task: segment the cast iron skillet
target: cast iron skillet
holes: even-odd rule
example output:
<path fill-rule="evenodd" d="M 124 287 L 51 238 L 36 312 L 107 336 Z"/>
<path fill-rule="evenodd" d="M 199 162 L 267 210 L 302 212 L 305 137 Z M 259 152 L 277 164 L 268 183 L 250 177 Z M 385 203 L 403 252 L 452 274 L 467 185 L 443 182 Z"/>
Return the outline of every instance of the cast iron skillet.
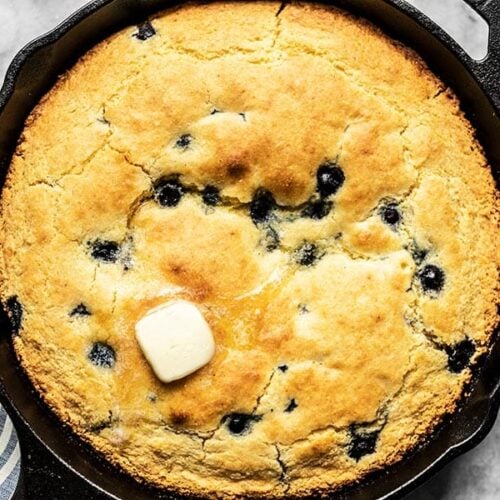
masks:
<path fill-rule="evenodd" d="M 455 42 L 425 16 L 402 0 L 338 0 L 329 3 L 343 7 L 374 22 L 395 38 L 416 49 L 435 72 L 459 95 L 465 111 L 477 129 L 479 138 L 486 152 L 498 185 L 500 178 L 500 0 L 465 0 L 477 9 L 490 24 L 490 53 L 482 62 L 472 61 Z M 136 24 L 160 9 L 172 6 L 177 2 L 162 0 L 95 0 L 80 10 L 47 35 L 34 41 L 17 55 L 8 71 L 5 83 L 0 93 L 0 187 L 3 183 L 12 153 L 26 117 L 42 95 L 54 84 L 55 78 L 74 63 L 77 58 L 97 42 L 126 25 Z M 471 394 L 459 412 L 441 426 L 429 442 L 402 462 L 383 472 L 375 473 L 360 485 L 345 491 L 345 496 L 355 499 L 392 498 L 400 497 L 422 483 L 452 459 L 477 445 L 493 427 L 500 403 L 500 341 L 492 344 L 491 353 L 481 362 L 482 368 L 471 385 Z M 0 325 L 0 398 L 16 424 L 31 433 L 62 462 L 97 490 L 118 499 L 146 499 L 159 493 L 136 483 L 104 463 L 74 437 L 61 429 L 61 425 L 38 400 L 29 382 L 19 369 L 12 350 L 6 323 Z"/>

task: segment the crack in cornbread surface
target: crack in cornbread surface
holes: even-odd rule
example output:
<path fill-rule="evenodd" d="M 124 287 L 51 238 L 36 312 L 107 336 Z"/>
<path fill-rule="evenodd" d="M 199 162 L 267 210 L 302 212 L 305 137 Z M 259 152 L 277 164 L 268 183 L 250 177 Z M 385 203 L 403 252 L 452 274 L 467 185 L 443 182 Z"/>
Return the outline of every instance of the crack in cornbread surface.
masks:
<path fill-rule="evenodd" d="M 299 495 L 315 489 L 338 488 L 396 461 L 428 435 L 445 414 L 454 411 L 478 357 L 487 350 L 496 318 L 498 213 L 494 185 L 486 161 L 454 97 L 413 54 L 365 23 L 338 10 L 312 5 L 251 2 L 190 5 L 158 15 L 150 24 L 126 29 L 97 46 L 63 77 L 30 116 L 12 163 L 2 201 L 1 232 L 2 299 L 13 320 L 15 349 L 25 370 L 51 408 L 82 437 L 114 463 L 141 480 L 185 492 L 212 495 Z M 143 357 L 134 337 L 134 324 L 150 308 L 179 297 L 198 304 L 214 332 L 218 351 L 210 364 L 182 381 L 161 385 Z M 323 188 L 321 172 L 337 176 L 335 190 Z"/>

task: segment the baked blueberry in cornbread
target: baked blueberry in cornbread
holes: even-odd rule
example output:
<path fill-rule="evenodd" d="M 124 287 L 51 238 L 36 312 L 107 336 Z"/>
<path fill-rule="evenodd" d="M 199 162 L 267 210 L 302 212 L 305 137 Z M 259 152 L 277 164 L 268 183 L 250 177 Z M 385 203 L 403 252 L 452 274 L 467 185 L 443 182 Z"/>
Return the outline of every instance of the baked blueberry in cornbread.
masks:
<path fill-rule="evenodd" d="M 48 405 L 74 431 L 109 460 L 139 480 L 180 493 L 208 496 L 301 496 L 337 490 L 398 461 L 426 439 L 463 398 L 480 357 L 488 351 L 496 321 L 498 254 L 498 207 L 494 183 L 484 155 L 453 93 L 428 70 L 417 56 L 364 21 L 336 9 L 304 3 L 218 2 L 178 7 L 114 35 L 84 56 L 51 90 L 29 117 L 11 164 L 1 203 L 0 253 L 1 299 L 12 325 L 12 338 L 20 363 Z M 198 329 L 191 331 L 191 309 L 198 315 Z M 198 353 L 201 336 L 206 350 Z"/>

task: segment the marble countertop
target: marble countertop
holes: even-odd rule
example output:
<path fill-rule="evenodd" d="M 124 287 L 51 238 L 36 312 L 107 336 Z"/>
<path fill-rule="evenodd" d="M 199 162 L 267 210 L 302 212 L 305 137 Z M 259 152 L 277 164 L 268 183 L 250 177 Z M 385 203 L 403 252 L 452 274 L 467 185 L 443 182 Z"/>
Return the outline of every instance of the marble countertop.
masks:
<path fill-rule="evenodd" d="M 476 448 L 452 462 L 436 476 L 418 490 L 407 497 L 408 500 L 497 500 L 500 496 L 500 420 L 484 441 Z M 2 29 L 0 40 L 0 82 L 3 78 L 6 70 L 15 53 L 26 43 L 55 26 L 77 8 L 85 4 L 85 0 L 0 0 L 0 25 Z M 483 23 L 459 0 L 408 0 L 413 4 L 426 12 L 438 22 L 467 49 L 472 56 L 479 59 L 484 55 L 487 42 L 487 33 Z M 76 498 L 68 486 L 68 482 L 74 481 L 70 474 L 59 470 L 56 463 L 49 462 L 37 466 L 33 457 L 42 451 L 34 445 L 25 449 L 26 459 L 33 475 L 25 481 L 23 497 L 32 500 L 51 498 L 58 500 L 68 498 Z M 78 498 L 93 498 L 90 492 L 79 491 Z"/>

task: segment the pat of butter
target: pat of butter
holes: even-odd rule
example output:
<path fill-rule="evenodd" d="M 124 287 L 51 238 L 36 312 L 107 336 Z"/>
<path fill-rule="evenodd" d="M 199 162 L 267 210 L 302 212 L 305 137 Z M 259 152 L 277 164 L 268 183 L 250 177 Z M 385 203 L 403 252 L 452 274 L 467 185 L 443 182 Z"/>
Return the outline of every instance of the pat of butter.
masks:
<path fill-rule="evenodd" d="M 215 352 L 215 344 L 211 330 L 200 311 L 194 304 L 181 300 L 167 303 L 151 310 L 137 322 L 135 329 L 138 343 L 156 375 L 163 382 L 171 382 L 186 377 L 207 364 L 212 358 Z"/>

